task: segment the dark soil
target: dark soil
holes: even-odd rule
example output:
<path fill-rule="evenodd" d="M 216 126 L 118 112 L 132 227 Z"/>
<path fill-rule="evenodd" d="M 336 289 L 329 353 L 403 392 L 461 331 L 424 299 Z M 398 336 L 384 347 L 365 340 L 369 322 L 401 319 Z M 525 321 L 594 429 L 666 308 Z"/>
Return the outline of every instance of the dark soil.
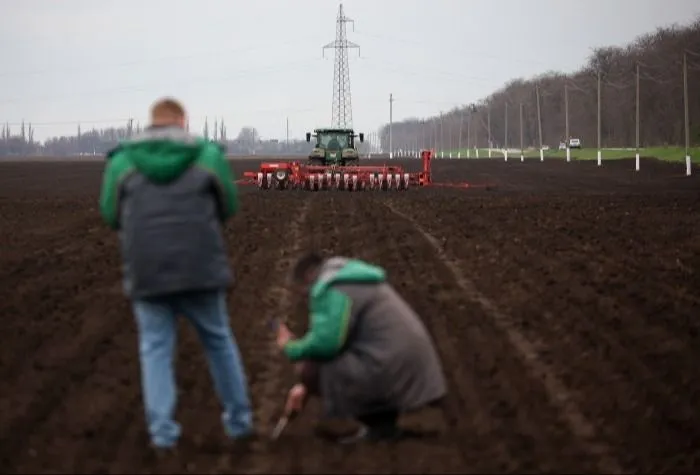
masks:
<path fill-rule="evenodd" d="M 177 369 L 181 391 L 178 416 L 185 429 L 179 453 L 160 461 L 151 457 L 144 428 L 134 322 L 121 290 L 117 237 L 101 223 L 96 206 L 103 164 L 95 161 L 0 163 L 0 407 L 0 472 L 5 473 L 576 473 L 691 473 L 700 471 L 700 206 L 700 175 L 685 177 L 685 167 L 646 160 L 635 174 L 633 161 L 577 162 L 573 161 L 435 160 L 434 179 L 497 184 L 496 190 L 435 188 L 379 193 L 264 191 L 243 187 L 242 212 L 226 227 L 231 263 L 239 279 L 228 295 L 231 321 L 245 361 L 260 432 L 268 432 L 292 378 L 289 365 L 272 350 L 267 318 L 288 313 L 297 332 L 304 329 L 306 316 L 298 299 L 282 299 L 287 259 L 310 247 L 367 259 L 385 266 L 394 284 L 422 316 L 442 355 L 451 391 L 445 408 L 407 416 L 406 425 L 437 430 L 435 437 L 385 446 L 336 447 L 313 437 L 313 413 L 292 423 L 276 444 L 262 440 L 248 447 L 229 446 L 222 435 L 218 406 L 195 334 L 183 323 Z M 258 168 L 254 160 L 238 160 L 232 165 L 237 174 Z M 396 161 L 417 171 L 419 160 Z"/>

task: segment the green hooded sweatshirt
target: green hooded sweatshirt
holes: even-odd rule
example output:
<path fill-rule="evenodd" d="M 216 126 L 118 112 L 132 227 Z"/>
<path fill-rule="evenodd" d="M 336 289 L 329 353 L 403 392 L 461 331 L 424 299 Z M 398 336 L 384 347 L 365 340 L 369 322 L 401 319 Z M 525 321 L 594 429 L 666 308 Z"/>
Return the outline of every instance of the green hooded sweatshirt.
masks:
<path fill-rule="evenodd" d="M 176 128 L 153 128 L 147 130 L 139 137 L 132 141 L 125 142 L 109 153 L 107 157 L 109 161 L 105 169 L 100 198 L 100 212 L 105 222 L 113 229 L 118 229 L 119 203 L 120 187 L 124 180 L 133 173 L 142 173 L 151 183 L 164 184 L 172 182 L 192 166 L 198 167 L 212 176 L 216 183 L 223 209 L 224 219 L 236 214 L 239 205 L 234 177 L 226 160 L 223 148 L 217 144 L 190 135 L 183 130 Z"/>
<path fill-rule="evenodd" d="M 369 283 L 381 283 L 386 281 L 386 273 L 384 269 L 356 259 L 348 259 L 339 267 L 332 265 L 338 260 L 330 259 L 322 267 L 319 277 L 310 289 L 310 321 L 309 330 L 302 338 L 291 341 L 284 347 L 285 354 L 291 361 L 310 360 L 325 360 L 334 358 L 344 346 L 346 342 L 348 331 L 351 321 L 355 316 L 351 297 L 335 288 L 336 284 Z"/>

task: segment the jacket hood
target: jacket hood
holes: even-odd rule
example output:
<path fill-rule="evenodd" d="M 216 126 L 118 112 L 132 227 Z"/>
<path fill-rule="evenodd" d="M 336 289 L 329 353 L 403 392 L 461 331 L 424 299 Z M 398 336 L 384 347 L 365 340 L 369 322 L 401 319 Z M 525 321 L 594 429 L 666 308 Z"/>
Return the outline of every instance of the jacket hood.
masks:
<path fill-rule="evenodd" d="M 386 281 L 386 271 L 380 267 L 372 265 L 360 260 L 340 257 L 334 257 L 325 261 L 322 267 L 318 278 L 311 289 L 311 294 L 312 298 L 321 295 L 329 286 L 339 283 L 378 283 Z"/>
<path fill-rule="evenodd" d="M 151 127 L 119 147 L 121 152 L 125 153 L 136 169 L 150 180 L 156 183 L 168 183 L 176 179 L 198 158 L 205 144 L 179 127 Z"/>

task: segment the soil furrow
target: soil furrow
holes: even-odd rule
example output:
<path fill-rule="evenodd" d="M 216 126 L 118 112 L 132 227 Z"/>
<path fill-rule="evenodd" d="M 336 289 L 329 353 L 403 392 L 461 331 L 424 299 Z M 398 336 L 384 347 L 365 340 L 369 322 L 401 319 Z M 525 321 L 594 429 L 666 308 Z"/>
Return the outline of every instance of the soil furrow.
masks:
<path fill-rule="evenodd" d="M 551 448 L 561 442 L 563 437 L 557 440 L 550 439 L 557 427 L 553 421 L 533 420 L 529 414 L 518 409 L 527 402 L 521 399 L 518 404 L 513 406 L 515 413 L 513 415 L 519 426 L 519 431 L 529 439 L 535 439 L 528 451 L 535 457 L 534 461 L 525 459 L 526 466 L 515 467 L 515 470 L 561 471 L 580 470 L 586 459 L 604 473 L 621 473 L 622 469 L 619 463 L 610 453 L 609 448 L 597 439 L 598 430 L 574 400 L 569 390 L 547 363 L 540 358 L 532 342 L 514 326 L 510 317 L 504 313 L 482 294 L 475 287 L 458 265 L 442 250 L 440 242 L 425 230 L 412 218 L 398 209 L 393 204 L 386 203 L 394 214 L 412 224 L 416 230 L 433 250 L 437 261 L 441 262 L 452 275 L 458 288 L 462 290 L 465 298 L 481 308 L 471 313 L 471 317 L 494 327 L 499 331 L 487 333 L 489 338 L 482 337 L 479 350 L 486 352 L 496 346 L 499 338 L 504 338 L 510 344 L 521 361 L 524 371 L 532 379 L 530 395 L 534 393 L 534 384 L 539 383 L 544 390 L 546 402 L 557 408 L 582 453 L 578 453 L 574 450 L 567 454 L 567 446 L 561 446 L 554 465 L 542 465 L 547 459 L 547 453 L 538 453 L 541 446 L 536 439 L 546 440 L 545 446 Z M 511 371 L 511 377 L 503 379 L 502 386 L 506 394 L 520 394 L 529 384 L 525 381 L 519 387 L 513 377 L 518 371 Z M 541 406 L 537 413 L 543 415 L 548 411 Z M 488 326 L 479 326 L 480 332 L 486 333 Z M 533 398 L 527 404 L 543 404 Z M 544 423 L 552 424 L 543 432 Z M 556 467 L 560 463 L 567 463 L 571 465 Z M 492 378 L 498 377 L 495 373 Z"/>
<path fill-rule="evenodd" d="M 687 347 L 662 329 L 656 335 L 627 307 L 615 297 L 592 290 L 590 274 L 597 265 L 596 255 L 575 265 L 561 256 L 534 245 L 510 245 L 506 242 L 480 241 L 477 250 L 479 254 L 496 256 L 499 268 L 496 273 L 506 276 L 481 285 L 491 290 L 498 289 L 498 296 L 509 295 L 512 314 L 529 338 L 541 338 L 545 343 L 543 357 L 549 360 L 560 378 L 577 389 L 573 392 L 580 404 L 590 407 L 586 411 L 593 420 L 607 421 L 604 431 L 627 465 L 644 471 L 656 470 L 651 460 L 662 460 L 669 455 L 691 449 L 699 438 L 694 429 L 694 404 L 700 392 L 692 386 L 694 367 L 692 354 Z M 473 256 L 469 243 L 478 232 L 488 233 L 488 223 L 495 218 L 478 213 L 471 214 L 460 246 L 453 246 L 458 255 Z M 658 443 L 640 456 L 641 460 L 628 456 L 642 440 L 651 436 L 658 437 Z M 556 240 L 559 249 L 579 249 L 577 238 L 562 233 Z M 483 266 L 472 257 L 473 273 L 483 272 Z M 601 385 L 609 389 L 601 399 L 595 398 Z M 662 355 L 666 357 L 660 361 L 646 355 Z M 492 258 L 488 264 L 496 266 Z"/>
<path fill-rule="evenodd" d="M 311 205 L 310 201 L 301 196 L 293 198 L 293 203 L 287 206 L 295 211 L 285 220 L 287 213 L 283 213 L 279 216 L 266 216 L 274 222 L 284 222 L 287 228 L 279 231 L 278 236 L 282 241 L 272 250 L 272 261 L 268 267 L 271 273 L 263 281 L 267 287 L 264 297 L 265 303 L 255 317 L 255 325 L 261 337 L 257 343 L 259 351 L 256 356 L 260 360 L 259 384 L 251 388 L 258 397 L 255 408 L 260 439 L 254 444 L 250 458 L 240 467 L 244 473 L 285 473 L 286 466 L 277 459 L 270 456 L 270 452 L 275 450 L 275 442 L 269 441 L 269 436 L 283 407 L 287 391 L 293 379 L 292 367 L 285 361 L 278 348 L 269 324 L 271 318 L 285 318 L 292 311 L 293 297 L 289 291 L 287 279 L 292 266 L 301 249 L 302 237 L 309 218 Z"/>
<path fill-rule="evenodd" d="M 641 172 L 635 173 L 633 161 L 550 161 L 501 159 L 433 161 L 434 180 L 496 183 L 497 189 L 414 188 L 406 192 L 280 192 L 241 186 L 242 211 L 224 230 L 237 280 L 228 297 L 231 320 L 249 378 L 258 429 L 265 438 L 292 376 L 287 363 L 272 353 L 268 317 L 286 313 L 295 332 L 303 333 L 309 316 L 302 298 L 282 291 L 284 269 L 297 251 L 314 247 L 384 265 L 397 288 L 421 314 L 441 353 L 451 390 L 446 408 L 407 415 L 401 422 L 411 428 L 438 429 L 436 436 L 388 445 L 334 446 L 312 435 L 319 409 L 315 403 L 272 444 L 263 440 L 249 446 L 228 443 L 221 428 L 219 408 L 195 333 L 182 322 L 177 371 L 181 391 L 177 414 L 185 429 L 177 455 L 160 460 L 152 458 L 143 420 L 135 327 L 120 284 L 117 236 L 100 222 L 97 203 L 104 160 L 76 159 L 70 162 L 29 160 L 0 163 L 0 314 L 3 326 L 0 365 L 0 471 L 8 473 L 388 473 L 615 472 L 615 460 L 630 472 L 693 473 L 700 471 L 700 420 L 693 409 L 700 406 L 698 371 L 700 256 L 699 174 L 684 177 L 684 166 L 643 159 Z M 234 174 L 257 169 L 263 157 L 253 160 L 230 160 Z M 390 163 L 417 172 L 421 161 L 394 159 Z M 307 202 L 305 225 L 297 222 Z M 439 241 L 421 235 L 415 224 Z M 386 202 L 403 214 L 402 218 L 385 206 Z"/>

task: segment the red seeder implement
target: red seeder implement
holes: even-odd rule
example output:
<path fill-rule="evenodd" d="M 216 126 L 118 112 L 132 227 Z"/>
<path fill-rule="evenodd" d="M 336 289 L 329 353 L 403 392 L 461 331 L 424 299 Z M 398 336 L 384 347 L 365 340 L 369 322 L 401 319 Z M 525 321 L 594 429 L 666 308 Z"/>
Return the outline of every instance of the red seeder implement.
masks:
<path fill-rule="evenodd" d="M 386 165 L 378 166 L 330 166 L 306 165 L 299 162 L 266 162 L 261 164 L 258 172 L 245 172 L 242 179 L 238 180 L 237 184 L 248 185 L 256 185 L 261 189 L 282 189 L 323 190 L 334 189 L 351 191 L 374 190 L 406 190 L 410 187 L 440 186 L 445 187 L 472 188 L 487 188 L 491 186 L 483 184 L 477 185 L 469 183 L 437 183 L 432 181 L 431 172 L 431 161 L 434 156 L 432 150 L 421 150 L 422 172 L 406 172 L 402 167 Z"/>

